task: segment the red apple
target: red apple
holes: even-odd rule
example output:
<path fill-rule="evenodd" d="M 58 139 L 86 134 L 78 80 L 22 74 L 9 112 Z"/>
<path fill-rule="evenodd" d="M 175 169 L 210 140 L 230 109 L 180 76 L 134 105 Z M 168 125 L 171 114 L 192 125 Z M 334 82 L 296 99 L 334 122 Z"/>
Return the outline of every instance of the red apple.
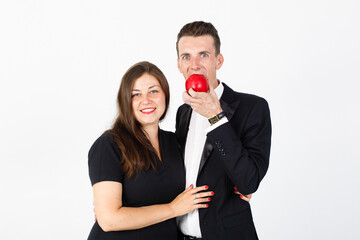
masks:
<path fill-rule="evenodd" d="M 194 91 L 199 92 L 207 92 L 209 87 L 206 79 L 203 75 L 197 74 L 193 74 L 186 80 L 185 85 L 187 92 L 191 87 Z"/>

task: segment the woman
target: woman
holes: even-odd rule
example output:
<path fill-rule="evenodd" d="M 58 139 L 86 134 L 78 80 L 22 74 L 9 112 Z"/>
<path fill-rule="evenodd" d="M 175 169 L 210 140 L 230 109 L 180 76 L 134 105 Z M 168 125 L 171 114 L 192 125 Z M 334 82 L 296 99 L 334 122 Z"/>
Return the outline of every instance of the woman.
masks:
<path fill-rule="evenodd" d="M 210 197 L 214 193 L 209 191 L 203 192 L 209 187 L 203 186 L 194 188 L 190 185 L 184 192 L 185 174 L 183 162 L 174 134 L 159 129 L 159 121 L 164 118 L 168 107 L 170 98 L 167 80 L 159 68 L 148 62 L 141 62 L 132 66 L 123 76 L 117 99 L 119 113 L 112 128 L 100 136 L 94 143 L 89 152 L 89 172 L 93 189 L 96 220 L 88 239 L 164 239 L 169 240 L 177 238 L 177 229 L 175 217 L 180 216 L 199 208 L 207 208 Z"/>

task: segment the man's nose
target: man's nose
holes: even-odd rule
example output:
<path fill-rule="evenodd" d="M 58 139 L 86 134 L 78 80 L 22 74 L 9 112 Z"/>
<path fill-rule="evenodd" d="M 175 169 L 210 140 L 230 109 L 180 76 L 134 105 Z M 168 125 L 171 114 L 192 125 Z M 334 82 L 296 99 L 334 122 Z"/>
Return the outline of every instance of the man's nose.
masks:
<path fill-rule="evenodd" d="M 191 60 L 190 65 L 191 63 L 191 68 L 194 69 L 198 69 L 200 66 L 200 61 L 198 57 L 193 57 Z"/>

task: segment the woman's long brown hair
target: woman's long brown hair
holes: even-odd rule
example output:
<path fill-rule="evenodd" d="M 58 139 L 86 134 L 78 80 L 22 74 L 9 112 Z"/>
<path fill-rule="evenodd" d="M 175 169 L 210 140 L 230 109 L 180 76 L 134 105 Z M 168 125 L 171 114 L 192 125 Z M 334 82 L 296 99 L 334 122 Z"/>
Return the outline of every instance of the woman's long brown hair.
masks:
<path fill-rule="evenodd" d="M 169 86 L 166 77 L 158 67 L 151 63 L 145 61 L 137 63 L 128 69 L 122 79 L 117 98 L 118 111 L 118 115 L 112 128 L 108 130 L 114 137 L 114 139 L 121 151 L 122 155 L 121 161 L 122 169 L 125 174 L 125 176 L 129 178 L 141 170 L 147 170 L 150 168 L 156 169 L 157 161 L 156 153 L 141 125 L 136 119 L 132 107 L 132 89 L 136 80 L 144 74 L 149 74 L 156 78 L 159 82 L 160 86 L 164 92 L 166 105 L 165 110 L 160 119 L 161 121 L 165 116 L 169 105 L 170 95 Z"/>

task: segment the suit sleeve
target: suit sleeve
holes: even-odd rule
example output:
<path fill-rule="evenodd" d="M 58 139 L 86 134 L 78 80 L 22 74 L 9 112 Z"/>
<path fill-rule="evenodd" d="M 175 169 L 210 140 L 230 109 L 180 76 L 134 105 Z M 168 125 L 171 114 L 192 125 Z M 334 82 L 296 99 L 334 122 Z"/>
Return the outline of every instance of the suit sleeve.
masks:
<path fill-rule="evenodd" d="M 227 174 L 239 191 L 243 194 L 247 194 L 254 193 L 258 188 L 260 183 L 267 171 L 269 164 L 269 160 L 271 140 L 271 124 L 269 107 L 266 101 L 262 98 L 255 103 L 248 114 L 244 114 L 245 117 L 243 126 L 238 126 L 233 117 L 232 120 L 224 124 L 209 132 L 207 136 L 209 141 L 214 147 L 214 153 L 218 155 L 220 161 L 223 161 Z"/>

